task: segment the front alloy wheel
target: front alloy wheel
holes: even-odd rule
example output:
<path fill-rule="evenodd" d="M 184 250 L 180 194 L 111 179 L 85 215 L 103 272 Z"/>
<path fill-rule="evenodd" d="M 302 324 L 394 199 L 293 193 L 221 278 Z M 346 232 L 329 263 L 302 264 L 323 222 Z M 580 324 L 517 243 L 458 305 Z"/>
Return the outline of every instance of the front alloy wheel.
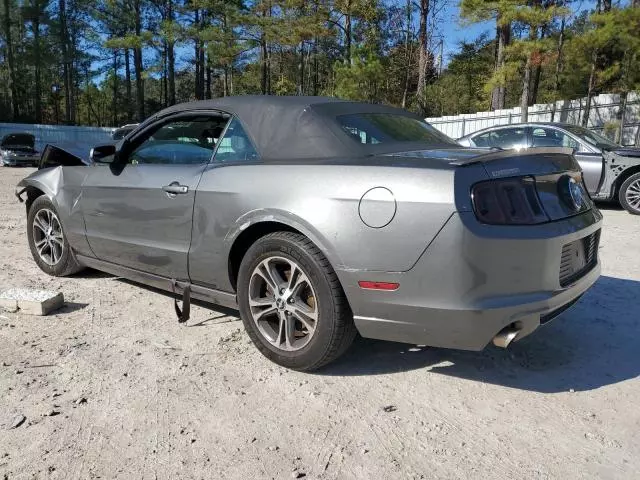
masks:
<path fill-rule="evenodd" d="M 63 226 L 56 208 L 50 199 L 43 195 L 34 200 L 29 208 L 27 222 L 28 228 L 27 235 L 32 256 L 41 270 L 50 275 L 57 276 L 65 276 L 78 272 L 83 268 L 78 262 L 64 232 Z"/>
<path fill-rule="evenodd" d="M 63 256 L 65 247 L 63 234 L 60 222 L 56 214 L 50 209 L 44 208 L 37 211 L 34 217 L 32 229 L 33 240 L 37 253 L 42 261 L 48 265 L 53 266 L 59 263 Z"/>

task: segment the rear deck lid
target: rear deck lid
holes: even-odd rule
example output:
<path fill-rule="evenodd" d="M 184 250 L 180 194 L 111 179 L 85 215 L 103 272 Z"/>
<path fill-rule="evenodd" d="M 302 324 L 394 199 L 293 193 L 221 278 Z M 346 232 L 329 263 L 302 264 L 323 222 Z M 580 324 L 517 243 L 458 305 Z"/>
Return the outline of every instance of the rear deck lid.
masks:
<path fill-rule="evenodd" d="M 547 147 L 549 148 L 532 148 L 521 150 L 509 150 L 490 152 L 456 163 L 461 166 L 481 163 L 490 178 L 495 178 L 529 176 L 535 176 L 566 172 L 581 172 L 580 166 L 573 156 L 573 150 L 568 148 Z"/>
<path fill-rule="evenodd" d="M 580 167 L 573 155 L 573 149 L 557 147 L 534 148 L 522 150 L 489 150 L 458 147 L 414 150 L 399 152 L 389 152 L 374 158 L 394 158 L 392 165 L 412 168 L 451 169 L 455 170 L 455 189 L 456 207 L 458 211 L 473 211 L 473 190 L 479 183 L 496 182 L 489 188 L 500 188 L 512 191 L 520 189 L 531 197 L 531 203 L 539 206 L 537 220 L 541 222 L 558 220 L 580 214 L 592 208 L 593 204 L 584 186 Z"/>
<path fill-rule="evenodd" d="M 553 221 L 580 214 L 592 208 L 593 204 L 584 185 L 580 166 L 574 157 L 572 149 L 566 148 L 548 147 L 550 148 L 533 148 L 520 151 L 513 150 L 493 152 L 460 163 L 462 168 L 473 165 L 482 167 L 490 179 L 502 183 L 514 179 L 524 185 L 529 185 L 535 193 L 548 220 Z"/>

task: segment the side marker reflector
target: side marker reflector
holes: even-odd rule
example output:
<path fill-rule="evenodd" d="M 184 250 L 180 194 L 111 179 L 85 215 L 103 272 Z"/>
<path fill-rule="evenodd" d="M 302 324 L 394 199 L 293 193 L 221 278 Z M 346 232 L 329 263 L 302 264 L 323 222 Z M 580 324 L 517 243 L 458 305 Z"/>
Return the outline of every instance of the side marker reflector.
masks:
<path fill-rule="evenodd" d="M 382 290 L 391 291 L 399 289 L 399 283 L 380 282 L 366 281 L 359 281 L 358 284 L 362 289 L 377 290 Z"/>

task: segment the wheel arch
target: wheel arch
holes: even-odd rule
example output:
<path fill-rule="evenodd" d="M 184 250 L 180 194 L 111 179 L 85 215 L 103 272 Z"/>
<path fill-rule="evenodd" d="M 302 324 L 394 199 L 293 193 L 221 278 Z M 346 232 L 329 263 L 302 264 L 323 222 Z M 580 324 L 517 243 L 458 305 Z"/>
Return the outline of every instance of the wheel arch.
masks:
<path fill-rule="evenodd" d="M 17 189 L 24 190 L 27 196 L 26 203 L 25 201 L 27 213 L 35 199 L 45 194 L 49 199 L 57 208 L 56 193 L 59 176 L 58 168 L 55 169 L 39 170 L 20 181 L 17 185 Z"/>
<path fill-rule="evenodd" d="M 334 269 L 341 264 L 338 256 L 317 231 L 300 221 L 285 220 L 281 217 L 271 214 L 243 222 L 228 238 L 229 246 L 228 261 L 228 268 L 229 280 L 233 288 L 237 291 L 237 280 L 240 264 L 249 248 L 260 238 L 268 234 L 280 231 L 287 231 L 301 234 L 314 243 L 328 260 Z"/>
<path fill-rule="evenodd" d="M 39 197 L 46 194 L 45 192 L 39 188 L 34 186 L 27 186 L 25 192 L 27 197 L 25 201 L 25 205 L 27 213 L 28 213 L 34 201 Z"/>
<path fill-rule="evenodd" d="M 616 178 L 613 188 L 613 198 L 618 202 L 621 187 L 624 182 L 631 176 L 637 173 L 640 173 L 640 164 L 637 164 L 626 169 L 622 172 L 618 178 Z"/>
<path fill-rule="evenodd" d="M 44 195 L 51 200 L 57 207 L 55 200 L 55 196 L 39 183 L 31 182 L 20 185 L 23 189 L 23 193 L 26 194 L 26 198 L 24 201 L 27 215 L 29 213 L 31 206 L 36 199 Z"/>

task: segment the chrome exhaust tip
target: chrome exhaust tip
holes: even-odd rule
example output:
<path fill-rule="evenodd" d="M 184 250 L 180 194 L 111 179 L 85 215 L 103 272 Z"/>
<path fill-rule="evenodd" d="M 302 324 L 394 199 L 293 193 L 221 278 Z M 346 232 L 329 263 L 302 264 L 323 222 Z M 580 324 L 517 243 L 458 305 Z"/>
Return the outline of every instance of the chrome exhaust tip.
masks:
<path fill-rule="evenodd" d="M 517 336 L 522 328 L 517 327 L 513 324 L 511 324 L 501 330 L 493 339 L 493 344 L 498 347 L 503 348 L 507 348 L 510 344 Z"/>

